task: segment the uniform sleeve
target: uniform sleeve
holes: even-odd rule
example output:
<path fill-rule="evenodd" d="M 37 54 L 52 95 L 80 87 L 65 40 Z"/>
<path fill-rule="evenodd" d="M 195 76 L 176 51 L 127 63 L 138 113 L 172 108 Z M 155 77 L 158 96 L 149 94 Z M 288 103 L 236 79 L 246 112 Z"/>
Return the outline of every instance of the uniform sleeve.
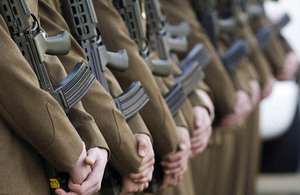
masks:
<path fill-rule="evenodd" d="M 58 103 L 46 92 L 40 89 L 38 81 L 32 69 L 23 56 L 18 48 L 8 34 L 3 28 L 5 25 L 1 16 L 0 39 L 1 39 L 0 50 L 0 69 L 1 67 L 0 76 L 1 81 L 0 86 L 1 90 L 0 95 L 0 114 L 6 122 L 15 132 L 19 136 L 27 142 L 57 169 L 63 171 L 68 171 L 73 167 L 79 156 L 82 150 L 82 141 L 62 109 Z"/>

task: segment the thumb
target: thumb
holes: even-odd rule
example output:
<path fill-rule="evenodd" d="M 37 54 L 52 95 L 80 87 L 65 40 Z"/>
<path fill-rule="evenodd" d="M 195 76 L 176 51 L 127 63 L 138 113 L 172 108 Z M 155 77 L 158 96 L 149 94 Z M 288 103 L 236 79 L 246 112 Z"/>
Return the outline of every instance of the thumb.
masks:
<path fill-rule="evenodd" d="M 196 128 L 200 128 L 202 124 L 203 113 L 202 110 L 203 112 L 202 108 L 198 107 L 196 107 L 195 109 L 194 107 L 195 122 L 195 124 Z"/>
<path fill-rule="evenodd" d="M 55 192 L 55 194 L 60 195 L 65 195 L 66 193 L 64 190 L 60 189 L 56 189 Z"/>
<path fill-rule="evenodd" d="M 145 157 L 146 155 L 147 145 L 147 141 L 142 137 L 140 137 L 137 139 L 138 143 L 138 153 L 141 157 Z"/>
<path fill-rule="evenodd" d="M 89 150 L 87 156 L 85 160 L 86 163 L 91 166 L 94 165 L 97 160 L 97 154 L 98 153 L 94 152 L 94 150 Z"/>
<path fill-rule="evenodd" d="M 179 150 L 185 150 L 187 148 L 186 144 L 182 143 L 180 143 L 179 146 Z"/>

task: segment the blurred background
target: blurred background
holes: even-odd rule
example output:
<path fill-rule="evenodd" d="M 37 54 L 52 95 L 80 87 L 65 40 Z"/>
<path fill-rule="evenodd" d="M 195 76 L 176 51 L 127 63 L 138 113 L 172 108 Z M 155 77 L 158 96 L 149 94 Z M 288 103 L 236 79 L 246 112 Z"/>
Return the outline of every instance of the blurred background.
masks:
<path fill-rule="evenodd" d="M 300 135 L 299 88 L 298 84 L 294 81 L 285 81 L 283 82 L 277 82 L 273 91 L 270 97 L 264 100 L 263 100 L 260 113 L 261 124 L 260 126 L 263 143 L 261 162 L 260 175 L 257 186 L 257 191 L 259 195 L 293 195 L 300 194 Z M 290 23 L 282 30 L 282 34 L 288 41 L 298 55 L 299 61 L 300 51 L 300 0 L 279 0 L 278 2 L 274 1 L 265 1 L 265 8 L 270 19 L 275 21 L 277 19 L 285 13 L 288 13 L 291 19 Z"/>

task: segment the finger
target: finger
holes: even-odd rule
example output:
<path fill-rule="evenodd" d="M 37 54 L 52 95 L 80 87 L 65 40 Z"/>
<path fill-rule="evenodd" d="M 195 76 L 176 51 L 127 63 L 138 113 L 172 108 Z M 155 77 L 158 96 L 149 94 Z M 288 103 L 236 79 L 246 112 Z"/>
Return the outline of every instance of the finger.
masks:
<path fill-rule="evenodd" d="M 198 149 L 203 147 L 204 145 L 206 148 L 207 143 L 208 145 L 209 137 L 204 138 L 199 144 L 197 144 L 193 145 L 191 149 L 193 150 L 191 151 L 198 151 Z"/>
<path fill-rule="evenodd" d="M 235 116 L 237 115 L 233 116 L 227 117 L 223 119 L 222 120 L 220 124 L 223 126 L 231 126 L 239 124 L 241 121 L 241 117 L 239 116 Z"/>
<path fill-rule="evenodd" d="M 148 161 L 142 162 L 141 166 L 137 169 L 138 170 L 134 172 L 136 173 L 140 173 L 144 171 L 146 169 L 147 169 L 153 165 L 154 165 L 155 161 L 154 157 L 150 158 Z"/>
<path fill-rule="evenodd" d="M 164 167 L 166 169 L 173 169 L 177 168 L 181 166 L 181 161 L 169 162 L 167 162 L 163 161 L 165 162 L 161 162 L 162 167 Z"/>
<path fill-rule="evenodd" d="M 154 166 L 150 167 L 147 171 L 147 174 L 145 175 L 146 176 L 140 179 L 135 179 L 134 182 L 137 183 L 146 183 L 151 181 L 152 179 L 153 172 L 154 170 Z"/>
<path fill-rule="evenodd" d="M 144 157 L 146 156 L 147 146 L 147 140 L 142 138 L 138 138 L 137 136 L 138 148 L 138 153 L 140 157 Z"/>
<path fill-rule="evenodd" d="M 90 195 L 96 193 L 100 190 L 101 186 L 101 184 L 97 184 L 87 189 L 85 193 L 81 194 L 84 195 Z"/>
<path fill-rule="evenodd" d="M 96 150 L 91 149 L 87 152 L 87 155 L 86 160 L 85 160 L 87 164 L 91 166 L 94 165 L 98 158 L 98 153 L 94 151 Z"/>
<path fill-rule="evenodd" d="M 201 141 L 209 136 L 210 136 L 210 132 L 208 131 L 196 137 L 192 137 L 190 141 L 191 142 L 191 146 L 192 145 L 198 142 L 202 142 Z"/>
<path fill-rule="evenodd" d="M 183 176 L 186 170 L 182 169 L 182 170 L 178 172 L 178 173 L 173 176 L 175 178 L 178 180 L 181 180 L 179 178 Z"/>
<path fill-rule="evenodd" d="M 191 137 L 197 137 L 197 136 L 202 134 L 203 132 L 202 128 L 198 128 L 193 131 L 193 136 Z"/>
<path fill-rule="evenodd" d="M 202 140 L 198 142 L 193 143 L 191 146 L 191 150 L 195 150 L 195 149 L 200 147 L 200 146 L 204 144 L 205 140 L 204 138 L 203 140 Z"/>
<path fill-rule="evenodd" d="M 165 158 L 164 158 L 162 162 L 164 161 L 171 162 L 177 161 L 180 160 L 186 151 L 179 151 L 174 154 L 172 155 L 169 155 Z"/>
<path fill-rule="evenodd" d="M 193 131 L 193 136 L 191 138 L 203 135 L 204 134 L 211 128 L 211 126 L 208 122 L 207 124 L 205 124 L 200 128 Z"/>
<path fill-rule="evenodd" d="M 173 169 L 167 169 L 164 171 L 166 175 L 175 175 L 182 171 L 183 169 L 183 165 L 180 166 L 180 167 Z"/>
<path fill-rule="evenodd" d="M 178 183 L 177 177 L 176 179 L 173 177 L 170 182 L 170 186 L 175 187 Z"/>
<path fill-rule="evenodd" d="M 197 148 L 193 149 L 192 151 L 194 155 L 196 155 L 202 153 L 206 148 L 208 144 L 203 144 Z"/>
<path fill-rule="evenodd" d="M 203 120 L 203 116 L 201 112 L 202 111 L 199 111 L 195 109 L 194 113 L 195 117 L 195 125 L 197 128 L 201 127 L 202 123 L 203 125 L 203 121 L 202 118 Z"/>
<path fill-rule="evenodd" d="M 82 194 L 87 191 L 92 187 L 98 185 L 100 186 L 102 179 L 103 174 L 100 175 L 96 173 L 98 173 L 100 172 L 99 169 L 103 168 L 100 166 L 95 166 L 94 171 L 89 174 L 87 178 L 81 185 L 75 184 L 71 182 L 70 184 L 69 182 L 69 189 L 74 192 L 80 194 Z M 101 177 L 101 179 L 97 178 L 100 177 Z"/>
<path fill-rule="evenodd" d="M 184 143 L 180 143 L 178 149 L 182 151 L 186 150 L 188 148 L 186 144 Z"/>
<path fill-rule="evenodd" d="M 150 174 L 151 176 L 154 169 L 154 166 L 152 166 L 150 167 L 143 172 L 137 175 L 130 176 L 129 178 L 133 180 L 134 182 L 138 183 L 142 183 L 146 182 L 148 177 L 149 177 Z"/>
<path fill-rule="evenodd" d="M 60 195 L 66 195 L 67 194 L 64 190 L 60 189 L 56 189 L 55 192 L 55 194 Z"/>
<path fill-rule="evenodd" d="M 192 142 L 196 142 L 194 141 L 200 140 L 204 137 L 205 137 L 209 135 L 210 137 L 211 131 L 211 127 L 207 127 L 209 128 L 205 129 L 206 130 L 201 133 L 202 134 L 194 135 L 190 138 L 191 143 Z"/>
<path fill-rule="evenodd" d="M 145 188 L 145 184 L 143 183 L 144 184 L 140 184 L 138 187 L 137 192 L 142 192 Z"/>
<path fill-rule="evenodd" d="M 159 190 L 163 190 L 163 189 L 167 188 L 168 184 L 169 185 L 171 178 L 172 177 L 168 176 L 165 175 L 162 183 L 159 189 Z"/>
<path fill-rule="evenodd" d="M 149 187 L 149 183 L 145 183 L 144 185 L 144 189 L 147 189 Z"/>
<path fill-rule="evenodd" d="M 78 195 L 76 193 L 72 192 L 65 192 L 64 190 L 60 189 L 56 189 L 55 192 L 56 194 L 61 195 Z"/>

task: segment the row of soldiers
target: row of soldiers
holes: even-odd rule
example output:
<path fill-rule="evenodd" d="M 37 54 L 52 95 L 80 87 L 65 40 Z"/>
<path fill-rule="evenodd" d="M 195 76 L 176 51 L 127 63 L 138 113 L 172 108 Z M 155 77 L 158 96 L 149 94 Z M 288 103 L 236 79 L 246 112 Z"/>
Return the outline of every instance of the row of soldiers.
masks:
<path fill-rule="evenodd" d="M 260 145 L 259 134 L 259 102 L 270 95 L 275 80 L 288 80 L 295 77 L 298 67 L 297 57 L 280 33 L 281 28 L 290 20 L 286 15 L 275 23 L 267 19 L 263 7 L 263 1 L 256 0 L 84 0 L 0 0 L 0 7 L 0 51 L 1 59 L 0 126 L 1 164 L 0 194 L 119 194 L 136 193 L 140 194 L 237 195 L 255 195 L 255 182 L 258 166 Z"/>

